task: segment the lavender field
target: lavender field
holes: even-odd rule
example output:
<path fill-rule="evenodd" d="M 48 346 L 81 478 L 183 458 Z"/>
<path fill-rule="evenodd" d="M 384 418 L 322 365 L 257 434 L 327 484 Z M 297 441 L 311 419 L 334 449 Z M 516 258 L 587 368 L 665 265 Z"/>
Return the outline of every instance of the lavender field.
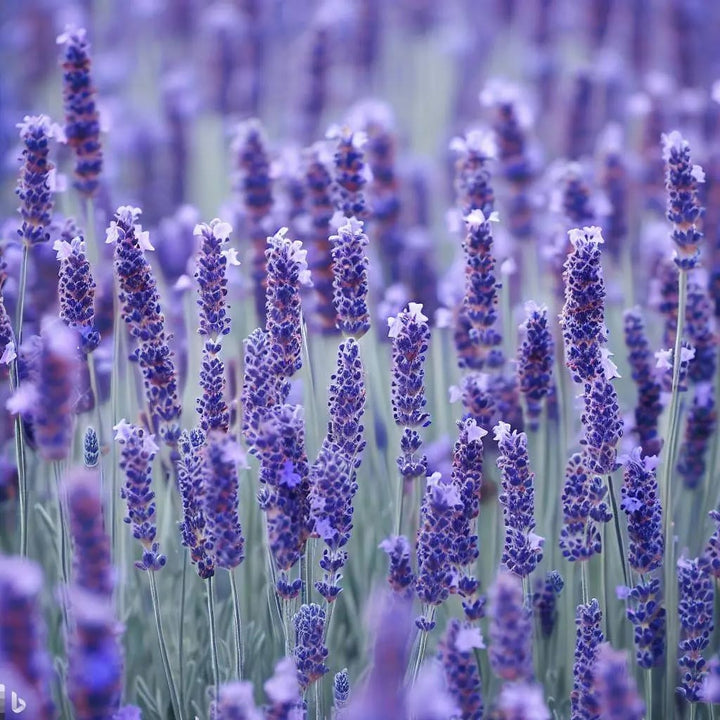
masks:
<path fill-rule="evenodd" d="M 720 718 L 720 432 L 717 425 L 720 297 L 720 3 L 697 0 L 4 0 L 0 5 L 0 665 L 0 720 L 647 720 Z"/>

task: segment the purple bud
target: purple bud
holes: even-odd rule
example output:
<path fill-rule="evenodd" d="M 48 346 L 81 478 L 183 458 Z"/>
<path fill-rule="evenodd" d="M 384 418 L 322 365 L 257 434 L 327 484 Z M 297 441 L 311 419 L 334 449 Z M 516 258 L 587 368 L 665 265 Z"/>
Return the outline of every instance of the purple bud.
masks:
<path fill-rule="evenodd" d="M 525 607 L 521 580 L 517 575 L 501 571 L 490 591 L 490 618 L 489 635 L 490 639 L 489 656 L 491 667 L 496 676 L 507 682 L 528 681 L 533 680 L 532 641 L 532 618 L 529 610 Z"/>
<path fill-rule="evenodd" d="M 298 682 L 303 692 L 313 683 L 329 671 L 325 663 L 328 653 L 324 643 L 324 637 L 326 617 L 324 609 L 316 604 L 304 604 L 293 618 L 293 622 L 296 634 L 294 654 L 298 676 Z"/>
<path fill-rule="evenodd" d="M 365 161 L 363 147 L 366 134 L 353 132 L 348 126 L 331 128 L 328 134 L 336 140 L 336 146 L 334 156 L 334 202 L 336 209 L 347 218 L 365 219 L 369 212 L 363 189 L 367 182 Z"/>
<path fill-rule="evenodd" d="M 593 599 L 587 604 L 577 605 L 575 621 L 577 629 L 574 661 L 573 668 L 573 689 L 571 693 L 571 707 L 572 717 L 577 720 L 600 720 L 598 701 L 594 684 L 594 671 L 598 650 L 604 638 L 601 628 L 602 614 L 597 600 Z"/>
<path fill-rule="evenodd" d="M 414 590 L 415 577 L 412 570 L 410 545 L 408 539 L 404 536 L 393 536 L 384 539 L 379 546 L 388 556 L 389 564 L 387 579 L 390 586 L 399 596 L 406 598 L 412 597 Z"/>
<path fill-rule="evenodd" d="M 63 88 L 65 119 L 65 135 L 69 146 L 75 151 L 75 186 L 82 195 L 90 197 L 96 193 L 98 186 L 98 178 L 102 169 L 103 160 L 100 139 L 100 118 L 94 97 L 96 93 L 91 74 L 91 61 L 85 29 L 76 29 L 72 28 L 65 31 L 58 39 L 58 43 L 63 45 Z"/>
<path fill-rule="evenodd" d="M 517 372 L 520 384 L 520 390 L 525 398 L 530 429 L 537 430 L 542 410 L 542 401 L 549 395 L 552 382 L 552 372 L 554 349 L 554 342 L 548 326 L 548 315 L 546 307 L 539 307 L 533 303 L 528 303 L 526 307 L 527 317 L 521 328 L 526 335 L 518 351 Z"/>

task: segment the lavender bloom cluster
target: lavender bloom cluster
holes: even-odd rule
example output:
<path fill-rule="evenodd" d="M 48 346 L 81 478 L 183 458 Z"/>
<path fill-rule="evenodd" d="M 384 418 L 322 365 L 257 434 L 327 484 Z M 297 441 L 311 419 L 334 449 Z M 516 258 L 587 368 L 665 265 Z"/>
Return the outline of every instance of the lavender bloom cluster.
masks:
<path fill-rule="evenodd" d="M 370 329 L 370 318 L 367 304 L 368 282 L 368 259 L 365 253 L 368 239 L 363 230 L 363 222 L 351 216 L 346 222 L 338 227 L 337 234 L 330 236 L 333 279 L 333 302 L 337 319 L 337 326 L 342 333 L 358 338 L 364 335 Z"/>
<path fill-rule="evenodd" d="M 367 170 L 363 148 L 368 139 L 364 132 L 355 132 L 348 126 L 333 126 L 328 130 L 327 137 L 332 140 L 336 140 L 336 146 L 334 154 L 334 203 L 337 210 L 347 218 L 363 219 L 370 213 L 364 192 L 364 188 L 367 183 Z"/>
<path fill-rule="evenodd" d="M 95 311 L 94 306 L 96 285 L 86 256 L 85 241 L 80 235 L 68 242 L 62 239 L 55 241 L 53 248 L 57 254 L 57 258 L 60 263 L 58 292 L 60 305 L 59 315 L 68 326 L 79 333 L 82 351 L 87 354 L 96 349 L 100 341 L 100 335 L 95 326 Z"/>
<path fill-rule="evenodd" d="M 413 572 L 411 560 L 411 547 L 407 537 L 401 536 L 391 536 L 382 541 L 379 546 L 388 556 L 388 569 L 387 580 L 391 590 L 402 598 L 409 598 L 413 596 L 415 585 L 415 576 Z"/>
<path fill-rule="evenodd" d="M 100 142 L 100 120 L 99 113 L 94 97 L 96 93 L 91 74 L 91 58 L 85 29 L 69 28 L 57 38 L 57 43 L 63 46 L 63 92 L 65 119 L 65 135 L 67 143 L 75 152 L 75 186 L 82 195 L 90 197 L 96 194 L 103 163 L 102 149 Z"/>
<path fill-rule="evenodd" d="M 629 675 L 627 655 L 626 651 L 614 651 L 608 643 L 603 643 L 597 651 L 597 658 L 593 674 L 593 687 L 597 702 L 600 718 L 611 720 L 642 720 L 645 716 L 645 706 L 638 693 L 635 680 Z"/>
<path fill-rule="evenodd" d="M 551 391 L 554 342 L 548 324 L 548 312 L 546 307 L 541 307 L 530 301 L 525 307 L 527 316 L 520 329 L 526 334 L 518 351 L 518 359 L 517 370 L 521 392 L 525 398 L 530 430 L 537 430 L 542 410 L 542 401 L 547 398 Z"/>
<path fill-rule="evenodd" d="M 704 211 L 698 199 L 698 183 L 705 182 L 705 173 L 699 165 L 692 165 L 689 142 L 677 131 L 662 135 L 663 158 L 666 166 L 667 218 L 673 225 L 672 239 L 676 247 L 675 262 L 681 271 L 687 271 L 697 266 L 699 258 L 699 246 L 703 237 L 700 227 L 700 222 Z"/>
<path fill-rule="evenodd" d="M 177 391 L 177 375 L 165 328 L 165 318 L 161 311 L 156 280 L 143 251 L 152 249 L 148 235 L 137 222 L 141 210 L 123 205 L 117 210 L 115 218 L 107 232 L 107 242 L 115 242 L 115 270 L 119 285 L 119 299 L 122 306 L 122 315 L 137 346 L 130 356 L 130 360 L 137 361 L 143 375 L 146 399 L 148 404 L 150 429 L 159 433 L 168 444 L 174 445 L 179 434 L 177 423 L 180 413 Z"/>
<path fill-rule="evenodd" d="M 115 585 L 115 574 L 111 561 L 110 540 L 106 532 L 99 476 L 95 470 L 77 469 L 69 474 L 65 484 L 70 530 L 74 548 L 73 563 L 73 580 L 76 587 L 105 598 L 111 598 Z"/>
<path fill-rule="evenodd" d="M 142 559 L 134 564 L 139 569 L 149 571 L 160 570 L 166 563 L 166 557 L 159 553 L 159 544 L 156 540 L 157 531 L 155 494 L 151 488 L 152 478 L 152 464 L 158 449 L 153 435 L 148 435 L 146 430 L 138 426 L 128 423 L 123 419 L 115 427 L 115 439 L 121 446 L 120 467 L 125 475 L 125 482 L 120 495 L 127 503 L 127 515 L 124 522 L 132 525 L 133 536 L 143 545 Z"/>
<path fill-rule="evenodd" d="M 501 564 L 508 570 L 522 577 L 528 576 L 537 566 L 542 559 L 544 539 L 535 533 L 534 504 L 534 474 L 530 470 L 527 449 L 527 436 L 512 429 L 507 423 L 501 422 L 494 429 L 494 437 L 498 444 L 499 455 L 497 464 L 502 476 L 502 491 L 499 496 L 499 500 L 502 505 L 505 525 L 505 538 Z"/>
<path fill-rule="evenodd" d="M 53 188 L 55 168 L 49 159 L 50 142 L 53 138 L 61 140 L 62 134 L 59 128 L 45 115 L 25 117 L 23 122 L 18 125 L 24 146 L 23 153 L 23 165 L 16 191 L 21 203 L 19 211 L 23 220 L 18 232 L 25 245 L 31 246 L 46 242 L 50 239 L 49 229 L 53 207 Z"/>
<path fill-rule="evenodd" d="M 598 601 L 594 599 L 586 604 L 577 605 L 575 623 L 577 628 L 576 637 L 575 654 L 573 668 L 573 689 L 570 696 L 572 712 L 572 717 L 581 720 L 598 720 L 602 717 L 600 713 L 599 702 L 595 685 L 595 667 L 597 660 L 599 648 L 604 641 L 604 636 L 601 628 L 602 614 Z"/>
<path fill-rule="evenodd" d="M 318 604 L 301 605 L 299 612 L 293 618 L 296 635 L 294 655 L 300 688 L 304 691 L 313 683 L 317 681 L 329 671 L 325 663 L 328 653 L 323 640 L 326 618 L 325 612 Z"/>
<path fill-rule="evenodd" d="M 50 657 L 46 649 L 46 629 L 40 606 L 40 595 L 43 583 L 42 569 L 35 563 L 24 558 L 0 556 L 0 664 L 7 663 L 35 693 L 37 701 L 38 720 L 52 720 L 56 715 L 51 693 L 53 671 Z"/>

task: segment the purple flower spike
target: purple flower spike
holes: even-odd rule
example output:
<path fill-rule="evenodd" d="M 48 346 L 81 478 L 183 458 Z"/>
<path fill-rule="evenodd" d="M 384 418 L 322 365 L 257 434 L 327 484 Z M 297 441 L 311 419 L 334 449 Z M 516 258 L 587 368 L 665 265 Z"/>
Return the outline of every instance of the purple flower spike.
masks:
<path fill-rule="evenodd" d="M 262 720 L 263 715 L 254 703 L 252 682 L 232 682 L 220 686 L 218 699 L 214 701 L 210 710 L 210 716 L 212 720 Z"/>
<path fill-rule="evenodd" d="M 218 699 L 213 702 L 211 709 L 211 720 L 262 720 L 263 716 L 256 706 L 254 700 L 252 683 L 246 682 L 232 682 L 220 686 Z"/>
<path fill-rule="evenodd" d="M 94 96 L 96 92 L 91 75 L 91 61 L 85 29 L 69 28 L 57 38 L 57 43 L 63 46 L 63 88 L 65 119 L 65 134 L 68 145 L 75 151 L 75 186 L 84 196 L 91 197 L 96 193 L 99 184 L 98 179 L 102 169 L 103 160 L 100 139 L 100 119 Z"/>
<path fill-rule="evenodd" d="M 148 233 L 137 223 L 141 210 L 128 206 L 122 206 L 116 212 L 115 219 L 107 230 L 107 243 L 115 242 L 115 268 L 120 288 L 118 296 L 122 307 L 121 314 L 137 344 L 129 359 L 137 362 L 143 375 L 145 393 L 150 414 L 150 429 L 159 433 L 170 446 L 174 445 L 179 434 L 178 421 L 181 409 L 178 401 L 177 376 L 165 328 L 165 318 L 161 311 L 156 280 L 144 253 L 152 249 Z"/>
<path fill-rule="evenodd" d="M 310 276 L 306 260 L 307 251 L 303 249 L 302 242 L 285 237 L 288 228 L 282 228 L 273 236 L 267 238 L 268 248 L 266 252 L 267 266 L 266 315 L 266 328 L 270 349 L 272 370 L 278 378 L 289 378 L 302 367 L 302 355 L 300 286 L 310 284 Z"/>
<path fill-rule="evenodd" d="M 708 573 L 716 578 L 720 578 L 720 511 L 714 510 L 709 513 L 709 517 L 716 523 L 716 529 L 710 537 L 705 547 L 701 560 Z"/>
<path fill-rule="evenodd" d="M 597 652 L 597 657 L 593 673 L 593 685 L 600 717 L 604 720 L 644 720 L 646 708 L 638 693 L 635 680 L 629 671 L 627 653 L 623 651 L 616 651 L 607 643 L 602 643 Z"/>
<path fill-rule="evenodd" d="M 492 137 L 488 132 L 480 130 L 472 130 L 463 137 L 454 138 L 450 144 L 450 148 L 457 156 L 455 167 L 455 189 L 461 211 L 466 215 L 477 209 L 489 217 L 494 208 L 494 196 L 489 168 L 490 161 L 495 157 L 496 151 L 495 143 Z"/>
<path fill-rule="evenodd" d="M 586 381 L 584 394 L 585 410 L 581 418 L 585 433 L 580 443 L 585 447 L 584 453 L 588 469 L 598 475 L 606 475 L 613 472 L 617 466 L 617 445 L 623 434 L 623 423 L 619 413 L 619 407 L 617 393 L 608 375 L 601 371 L 591 379 Z"/>
<path fill-rule="evenodd" d="M 304 604 L 293 618 L 293 622 L 296 633 L 296 640 L 294 654 L 298 676 L 298 682 L 303 692 L 313 683 L 320 679 L 329 670 L 325 664 L 328 652 L 323 641 L 326 617 L 324 609 L 316 604 Z"/>
<path fill-rule="evenodd" d="M 602 272 L 600 245 L 604 242 L 599 228 L 593 227 L 571 229 L 568 234 L 573 247 L 564 265 L 565 302 L 560 319 L 565 347 L 565 361 L 575 382 L 591 382 L 596 374 L 602 371 L 602 360 L 599 349 L 607 338 L 604 304 L 605 290 Z"/>
<path fill-rule="evenodd" d="M 598 701 L 594 684 L 594 670 L 599 647 L 605 640 L 601 629 L 602 615 L 597 599 L 593 599 L 587 604 L 577 605 L 575 623 L 577 628 L 576 635 L 575 655 L 573 667 L 573 689 L 571 693 L 571 717 L 575 720 L 600 720 Z"/>
<path fill-rule="evenodd" d="M 340 127 L 334 126 L 328 130 L 327 137 L 336 141 L 336 147 L 334 155 L 334 175 L 335 207 L 347 218 L 365 219 L 369 211 L 363 189 L 367 182 L 367 171 L 363 148 L 367 139 L 364 132 L 354 132 L 347 126 Z"/>
<path fill-rule="evenodd" d="M 124 666 L 122 647 L 119 636 L 122 627 L 115 618 L 110 601 L 76 588 L 72 588 L 69 595 L 69 612 L 72 619 L 72 628 L 68 644 L 68 665 L 67 692 L 74 708 L 76 720 L 92 720 L 112 717 L 119 708 L 123 688 Z"/>
<path fill-rule="evenodd" d="M 543 557 L 544 538 L 534 533 L 535 524 L 534 515 L 534 473 L 530 472 L 527 448 L 527 436 L 512 429 L 507 423 L 501 422 L 494 429 L 494 436 L 498 444 L 499 455 L 497 463 L 502 475 L 502 491 L 498 499 L 503 507 L 503 514 L 505 522 L 505 541 L 502 558 L 503 567 L 522 577 L 527 576 L 534 570 Z"/>
<path fill-rule="evenodd" d="M 358 338 L 364 335 L 370 329 L 370 318 L 367 304 L 368 282 L 368 259 L 366 255 L 368 240 L 367 236 L 363 231 L 363 222 L 352 217 L 338 227 L 337 235 L 331 235 L 329 239 L 332 247 L 331 252 L 333 267 L 333 301 L 337 319 L 337 326 L 342 333 Z"/>
<path fill-rule="evenodd" d="M 659 666 L 664 662 L 665 654 L 666 624 L 666 611 L 663 605 L 659 579 L 653 578 L 626 591 L 627 616 L 634 628 L 634 642 L 636 653 L 636 660 L 639 667 L 648 668 Z"/>
<path fill-rule="evenodd" d="M 643 319 L 639 308 L 625 311 L 624 318 L 624 333 L 633 380 L 637 386 L 638 398 L 634 413 L 635 423 L 634 431 L 637 435 L 644 455 L 658 455 L 663 443 L 658 436 L 658 422 L 662 412 L 661 395 L 661 388 L 655 377 L 654 369 L 655 363 L 645 331 Z"/>
<path fill-rule="evenodd" d="M 331 377 L 328 400 L 329 420 L 327 437 L 330 442 L 338 445 L 348 458 L 352 459 L 355 466 L 359 466 L 361 454 L 365 446 L 363 435 L 362 417 L 365 409 L 366 392 L 364 378 L 365 373 L 360 355 L 358 343 L 351 337 L 339 345 L 335 372 Z"/>
<path fill-rule="evenodd" d="M 385 539 L 379 546 L 388 556 L 389 564 L 387 580 L 393 591 L 403 598 L 411 598 L 414 592 L 415 577 L 412 569 L 410 544 L 406 536 L 393 536 Z"/>
<path fill-rule="evenodd" d="M 455 537 L 454 524 L 457 515 L 462 509 L 460 494 L 450 481 L 444 481 L 439 472 L 433 474 L 428 480 L 420 511 L 421 519 L 416 541 L 418 571 L 416 585 L 416 592 L 422 603 L 429 605 L 440 605 L 451 593 L 456 591 L 457 577 L 453 566 Z M 430 627 L 421 627 L 421 629 L 433 629 Z"/>
<path fill-rule="evenodd" d="M 588 471 L 585 458 L 576 452 L 569 460 L 565 473 L 565 483 L 562 495 L 563 517 L 563 526 L 560 533 L 559 545 L 564 557 L 571 561 L 583 561 L 602 551 L 602 538 L 598 525 L 612 520 L 607 501 L 607 488 L 600 477 Z"/>
<path fill-rule="evenodd" d="M 308 264 L 312 274 L 314 291 L 314 314 L 321 333 L 325 335 L 337 334 L 337 315 L 333 299 L 334 295 L 333 284 L 333 264 L 331 252 L 330 229 L 330 222 L 334 213 L 334 207 L 330 196 L 332 180 L 323 155 L 321 144 L 317 144 L 309 150 L 306 162 L 305 179 L 308 192 L 308 210 L 311 221 L 311 231 L 308 244 Z"/>
<path fill-rule="evenodd" d="M 706 674 L 706 661 L 702 654 L 709 644 L 713 628 L 713 587 L 712 580 L 701 560 L 682 558 L 677 562 L 679 592 L 678 613 L 680 624 L 680 640 L 678 646 L 678 665 L 680 672 L 680 685 L 677 689 L 678 693 L 690 702 L 700 702 L 703 682 Z"/>
<path fill-rule="evenodd" d="M 239 189 L 242 195 L 247 218 L 247 234 L 252 244 L 252 266 L 251 273 L 254 285 L 255 302 L 258 319 L 262 321 L 265 317 L 265 298 L 266 264 L 265 256 L 267 232 L 266 224 L 273 206 L 272 183 L 270 176 L 270 163 L 265 134 L 259 120 L 251 119 L 239 125 L 231 149 L 236 155 L 239 172 Z"/>
<path fill-rule="evenodd" d="M 294 659 L 290 657 L 285 657 L 276 664 L 273 676 L 265 682 L 264 689 L 268 699 L 268 703 L 264 709 L 264 720 L 302 720 L 305 716 L 304 707 L 298 682 L 298 673 Z"/>
<path fill-rule="evenodd" d="M 334 675 L 333 690 L 334 709 L 336 713 L 344 708 L 347 704 L 350 692 L 350 682 L 347 669 L 343 669 Z"/>
<path fill-rule="evenodd" d="M 36 693 L 38 720 L 52 720 L 56 716 L 51 694 L 51 685 L 53 674 L 51 659 L 46 650 L 46 631 L 40 604 L 40 594 L 43 583 L 42 569 L 35 563 L 18 557 L 0 556 L 0 662 L 7 662 Z"/>
<path fill-rule="evenodd" d="M 152 464 L 158 449 L 153 435 L 148 435 L 144 428 L 128 423 L 123 419 L 114 427 L 116 440 L 121 446 L 120 468 L 125 472 L 125 482 L 120 494 L 127 502 L 128 513 L 124 521 L 132 526 L 133 536 L 140 541 L 144 549 L 142 560 L 135 563 L 137 569 L 157 571 L 166 564 L 166 557 L 159 553 L 159 544 L 154 540 L 157 534 L 155 495 L 151 488 L 152 476 Z"/>
<path fill-rule="evenodd" d="M 325 439 L 314 463 L 310 470 L 310 491 L 309 496 L 310 518 L 314 525 L 314 533 L 322 538 L 326 546 L 320 561 L 320 566 L 324 572 L 323 580 L 315 583 L 317 590 L 328 602 L 332 602 L 340 592 L 341 571 L 347 560 L 347 552 L 343 549 L 350 539 L 352 529 L 353 507 L 352 502 L 358 487 L 355 478 L 355 471 L 352 463 L 342 448 Z"/>
<path fill-rule="evenodd" d="M 65 491 L 69 515 L 70 533 L 74 547 L 73 568 L 73 582 L 80 588 L 106 598 L 111 598 L 115 584 L 115 574 L 111 563 L 110 540 L 106 531 L 99 476 L 94 470 L 76 469 L 70 472 L 65 484 Z"/>
<path fill-rule="evenodd" d="M 717 425 L 717 415 L 714 397 L 714 389 L 712 383 L 704 383 L 696 386 L 691 407 L 688 413 L 683 441 L 680 447 L 677 463 L 677 471 L 683 479 L 684 486 L 691 490 L 698 488 L 705 474 L 706 468 L 706 461 L 711 441 Z"/>
<path fill-rule="evenodd" d="M 182 544 L 189 549 L 192 563 L 196 565 L 196 569 L 201 580 L 214 576 L 214 562 L 208 551 L 209 544 L 207 523 L 205 512 L 208 477 L 203 450 L 205 436 L 201 430 L 182 431 L 178 444 L 180 456 L 177 467 L 178 484 L 182 501 L 183 519 L 180 525 Z"/>
<path fill-rule="evenodd" d="M 687 339 L 695 350 L 695 355 L 688 368 L 688 376 L 691 381 L 698 384 L 713 381 L 716 371 L 717 336 L 715 330 L 712 304 L 705 285 L 692 281 L 688 285 L 686 324 Z"/>
<path fill-rule="evenodd" d="M 667 207 L 666 216 L 673 226 L 672 238 L 676 246 L 675 264 L 682 270 L 689 270 L 697 266 L 699 259 L 699 246 L 703 237 L 700 227 L 704 209 L 700 204 L 698 193 L 698 184 L 705 182 L 705 175 L 701 167 L 691 163 L 689 142 L 677 131 L 662 135 L 663 158 L 665 162 L 665 184 L 667 195 Z"/>
<path fill-rule="evenodd" d="M 438 645 L 438 657 L 443 668 L 447 688 L 459 709 L 462 720 L 482 720 L 484 708 L 480 676 L 474 653 L 474 649 L 485 648 L 480 629 L 453 618 L 448 622 L 445 634 Z"/>
<path fill-rule="evenodd" d="M 551 391 L 554 342 L 548 326 L 548 315 L 547 308 L 538 306 L 530 301 L 525 307 L 527 316 L 520 328 L 524 333 L 525 337 L 518 351 L 518 376 L 520 383 L 520 391 L 525 397 L 530 430 L 538 430 L 542 409 L 542 403 Z"/>
<path fill-rule="evenodd" d="M 662 526 L 662 511 L 655 469 L 657 465 L 657 458 L 653 456 L 642 457 L 640 448 L 636 447 L 626 459 L 624 469 L 624 482 L 621 493 L 621 507 L 627 516 L 629 541 L 628 561 L 631 568 L 642 576 L 662 566 L 664 550 L 664 542 Z"/>
<path fill-rule="evenodd" d="M 92 276 L 91 269 L 85 253 L 85 241 L 80 235 L 68 242 L 59 238 L 52 247 L 57 253 L 57 258 L 60 264 L 58 289 L 61 319 L 71 328 L 79 332 L 82 351 L 87 354 L 93 351 L 100 343 L 100 336 L 95 326 L 95 313 L 94 306 L 96 285 Z"/>
<path fill-rule="evenodd" d="M 425 427 L 430 424 L 430 416 L 425 410 L 426 403 L 424 381 L 424 369 L 425 355 L 429 347 L 430 334 L 427 318 L 422 312 L 422 305 L 415 303 L 409 303 L 408 308 L 394 318 L 388 318 L 389 336 L 392 340 L 392 355 L 393 359 L 391 395 L 395 425 L 402 427 Z"/>
<path fill-rule="evenodd" d="M 53 207 L 52 191 L 54 167 L 48 158 L 51 138 L 60 139 L 63 133 L 58 126 L 52 123 L 48 116 L 26 116 L 18 126 L 24 146 L 22 155 L 23 163 L 16 191 L 21 203 L 19 210 L 22 217 L 22 226 L 17 230 L 24 243 L 29 246 L 47 242 L 49 238 L 48 228 L 50 224 Z"/>
<path fill-rule="evenodd" d="M 194 234 L 200 237 L 200 247 L 196 259 L 195 277 L 198 284 L 200 315 L 199 334 L 204 337 L 200 378 L 201 395 L 198 399 L 197 406 L 201 426 L 204 431 L 218 430 L 227 431 L 229 426 L 229 411 L 225 398 L 225 365 L 219 357 L 221 347 L 220 338 L 230 332 L 231 321 L 228 312 L 229 308 L 225 298 L 227 294 L 227 264 L 238 264 L 234 250 L 224 249 L 232 231 L 231 225 L 215 218 L 210 224 L 201 223 L 195 227 Z"/>
<path fill-rule="evenodd" d="M 490 591 L 490 619 L 489 634 L 490 640 L 489 657 L 491 667 L 496 676 L 507 682 L 528 681 L 533 680 L 532 639 L 532 616 L 524 604 L 522 585 L 520 578 L 511 573 L 501 571 Z"/>
<path fill-rule="evenodd" d="M 31 413 L 33 423 L 35 440 L 41 457 L 47 461 L 62 460 L 68 456 L 71 447 L 74 425 L 74 408 L 79 382 L 79 358 L 77 350 L 79 344 L 77 335 L 57 320 L 45 321 L 41 335 L 40 352 L 37 361 L 37 379 L 32 393 L 34 401 Z"/>
<path fill-rule="evenodd" d="M 547 572 L 545 578 L 539 578 L 535 580 L 532 604 L 535 615 L 539 621 L 542 634 L 546 637 L 552 636 L 557 620 L 557 598 L 564 586 L 564 582 L 558 570 Z"/>
<path fill-rule="evenodd" d="M 231 436 L 218 430 L 208 434 L 204 453 L 206 470 L 205 491 L 202 497 L 206 531 L 206 548 L 216 567 L 232 570 L 244 560 L 244 540 L 238 514 L 238 506 L 239 484 L 237 467 L 239 462 L 244 462 L 244 454 Z"/>

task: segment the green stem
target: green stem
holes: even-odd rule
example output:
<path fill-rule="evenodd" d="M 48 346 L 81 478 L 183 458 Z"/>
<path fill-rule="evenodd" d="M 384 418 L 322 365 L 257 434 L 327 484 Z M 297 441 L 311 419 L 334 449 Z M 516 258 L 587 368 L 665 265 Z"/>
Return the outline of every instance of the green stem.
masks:
<path fill-rule="evenodd" d="M 412 675 L 410 685 L 414 685 L 417 679 L 419 672 L 426 650 L 429 632 L 427 631 L 421 630 L 419 634 L 417 652 Z M 428 623 L 432 623 L 434 619 L 436 609 L 434 605 L 424 607 L 423 615 Z"/>
<path fill-rule="evenodd" d="M 24 243 L 20 269 L 20 273 L 15 323 L 15 329 L 16 345 L 18 349 L 22 343 L 25 298 L 27 281 L 27 271 L 29 255 L 29 247 L 27 243 Z"/>
<path fill-rule="evenodd" d="M 170 698 L 174 714 L 177 720 L 184 720 L 184 717 L 177 690 L 172 673 L 167 646 L 162 625 L 156 580 L 154 571 L 148 570 L 148 575 L 155 622 L 162 664 L 170 694 Z"/>
<path fill-rule="evenodd" d="M 665 543 L 665 571 L 664 575 L 667 617 L 672 618 L 677 614 L 675 553 L 673 534 L 671 479 L 674 466 L 676 441 L 679 430 L 679 413 L 680 401 L 679 388 L 682 341 L 686 310 L 688 277 L 686 271 L 680 269 L 678 283 L 678 310 L 676 334 L 673 358 L 673 373 L 670 403 L 667 418 L 666 443 L 663 448 L 664 462 L 662 468 L 660 487 L 662 500 L 664 537 Z M 666 658 L 666 699 L 665 712 L 668 717 L 673 716 L 676 667 L 676 658 L 677 648 L 675 623 L 670 622 L 667 629 Z"/>
<path fill-rule="evenodd" d="M 215 627 L 215 612 L 213 586 L 213 578 L 212 576 L 207 579 L 206 588 L 210 645 L 214 692 L 213 698 L 217 700 L 219 689 L 219 665 L 217 643 Z"/>
<path fill-rule="evenodd" d="M 243 667 L 243 650 L 242 635 L 241 612 L 238 587 L 234 571 L 230 569 L 229 573 L 231 588 L 234 622 L 236 653 L 236 680 L 242 679 Z"/>
<path fill-rule="evenodd" d="M 52 463 L 56 486 L 58 508 L 60 543 L 59 541 L 60 555 L 60 565 L 61 575 L 64 587 L 67 588 L 69 583 L 69 574 L 68 553 L 67 549 L 68 541 L 67 531 L 68 533 L 67 512 L 64 500 L 64 492 L 62 482 L 62 473 L 59 460 Z"/>
<path fill-rule="evenodd" d="M 581 586 L 582 600 L 583 604 L 587 605 L 589 601 L 588 585 L 587 570 L 587 561 L 580 561 L 581 571 Z"/>
<path fill-rule="evenodd" d="M 613 515 L 615 532 L 616 538 L 622 566 L 623 578 L 625 586 L 630 587 L 629 577 L 626 557 L 625 553 L 618 512 L 618 508 L 612 479 L 612 475 L 608 475 L 608 487 L 610 496 Z"/>
<path fill-rule="evenodd" d="M 181 583 L 180 614 L 180 618 L 178 632 L 179 685 L 179 695 L 180 705 L 184 708 L 184 626 L 186 598 L 186 583 L 188 563 L 188 552 L 186 548 L 184 553 Z"/>

